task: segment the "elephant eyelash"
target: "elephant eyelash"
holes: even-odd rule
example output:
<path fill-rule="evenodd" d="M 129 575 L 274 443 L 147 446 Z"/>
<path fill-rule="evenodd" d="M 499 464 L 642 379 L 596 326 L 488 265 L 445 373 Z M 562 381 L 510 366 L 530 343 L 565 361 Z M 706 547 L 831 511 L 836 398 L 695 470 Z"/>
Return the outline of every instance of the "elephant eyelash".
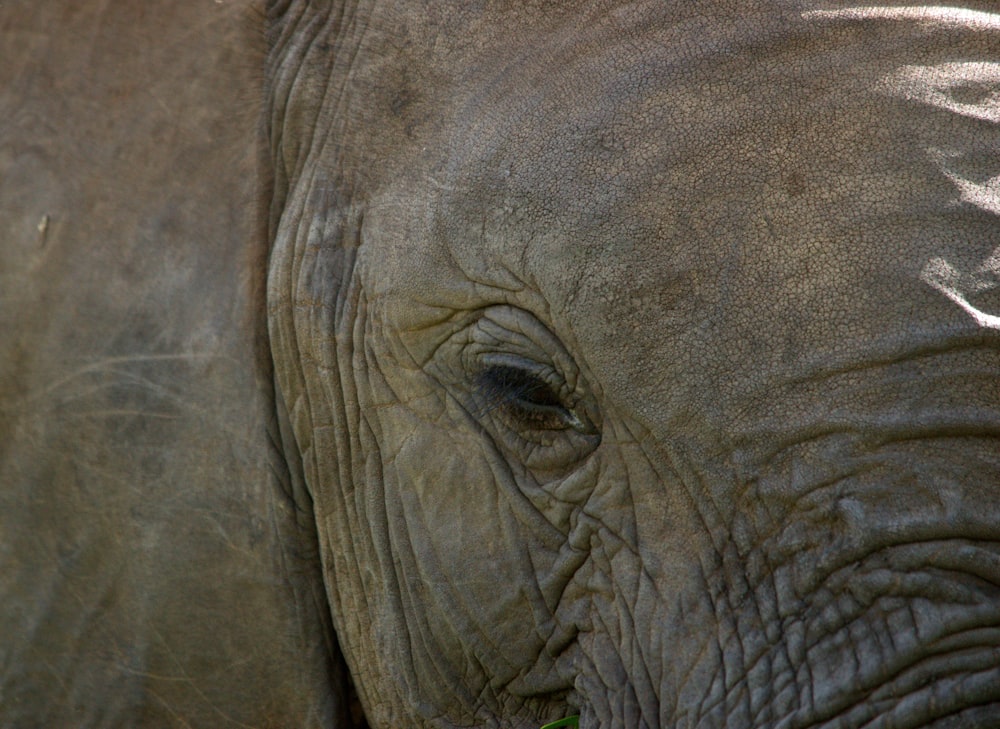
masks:
<path fill-rule="evenodd" d="M 562 406 L 561 401 L 549 384 L 535 374 L 516 367 L 505 365 L 494 365 L 486 368 L 479 374 L 478 383 L 481 393 L 487 396 L 487 401 L 493 404 L 502 404 L 514 400 L 522 400 L 542 406 Z"/>
<path fill-rule="evenodd" d="M 482 401 L 482 416 L 497 410 L 521 427 L 533 430 L 564 430 L 570 428 L 582 430 L 583 424 L 552 387 L 542 378 L 527 370 L 507 365 L 493 365 L 482 370 L 477 377 L 477 389 Z"/>

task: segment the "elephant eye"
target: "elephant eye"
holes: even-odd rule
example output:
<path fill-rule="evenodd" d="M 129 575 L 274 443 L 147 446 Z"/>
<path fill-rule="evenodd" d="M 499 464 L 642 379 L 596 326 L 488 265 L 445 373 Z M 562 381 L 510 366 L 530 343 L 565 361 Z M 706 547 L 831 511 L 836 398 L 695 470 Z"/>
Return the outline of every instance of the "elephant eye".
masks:
<path fill-rule="evenodd" d="M 477 379 L 478 388 L 484 403 L 486 412 L 499 411 L 510 421 L 521 429 L 538 430 L 558 430 L 573 429 L 583 433 L 593 433 L 593 426 L 586 423 L 565 403 L 553 387 L 538 375 L 528 370 L 508 365 L 491 365 L 481 371 Z"/>

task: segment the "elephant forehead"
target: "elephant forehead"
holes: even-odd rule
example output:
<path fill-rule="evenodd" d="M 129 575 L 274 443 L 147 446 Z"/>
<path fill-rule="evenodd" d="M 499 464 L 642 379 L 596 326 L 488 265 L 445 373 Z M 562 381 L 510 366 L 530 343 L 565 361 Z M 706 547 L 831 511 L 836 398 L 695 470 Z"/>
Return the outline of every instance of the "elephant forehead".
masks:
<path fill-rule="evenodd" d="M 741 398 L 802 376 L 810 361 L 834 368 L 885 355 L 904 340 L 962 322 L 921 276 L 929 261 L 944 255 L 972 270 L 999 244 L 995 219 L 981 206 L 959 204 L 970 197 L 952 171 L 958 160 L 977 158 L 990 136 L 969 103 L 989 111 L 993 93 L 957 97 L 942 85 L 962 88 L 970 72 L 978 85 L 990 80 L 989 65 L 949 66 L 951 43 L 939 41 L 961 18 L 937 19 L 929 9 L 917 21 L 888 13 L 873 25 L 852 16 L 795 14 L 765 27 L 748 18 L 734 21 L 732 34 L 711 31 L 694 41 L 671 26 L 606 44 L 597 30 L 577 41 L 564 64 L 558 49 L 544 68 L 533 62 L 505 67 L 501 76 L 456 103 L 447 137 L 427 170 L 391 189 L 380 218 L 394 217 L 394 255 L 379 253 L 380 287 L 445 308 L 458 290 L 469 307 L 489 296 L 539 311 L 605 387 L 641 410 L 643 403 L 675 401 L 677 420 L 706 410 L 707 392 Z M 908 25 L 881 46 L 888 22 Z M 920 47 L 921 72 L 913 63 L 914 47 Z"/>
<path fill-rule="evenodd" d="M 761 101 L 758 80 L 741 78 L 725 54 L 703 49 L 683 32 L 697 36 L 701 27 L 650 26 L 650 37 L 609 36 L 595 27 L 561 46 L 558 33 L 500 70 L 496 77 L 477 77 L 465 84 L 472 89 L 455 102 L 443 130 L 414 173 L 400 175 L 373 207 L 375 215 L 397 230 L 391 238 L 422 241 L 423 245 L 407 247 L 410 254 L 436 256 L 440 247 L 466 271 L 503 271 L 536 258 L 542 269 L 576 268 L 626 259 L 641 267 L 635 255 L 647 251 L 652 261 L 663 262 L 663 245 L 678 244 L 671 228 L 689 226 L 692 214 L 702 219 L 725 214 L 736 200 L 730 193 L 741 188 L 732 178 L 755 175 L 762 134 L 774 134 L 768 104 Z M 708 44 L 713 33 L 707 23 L 699 42 Z M 684 255 L 682 244 L 673 246 L 675 261 Z"/>

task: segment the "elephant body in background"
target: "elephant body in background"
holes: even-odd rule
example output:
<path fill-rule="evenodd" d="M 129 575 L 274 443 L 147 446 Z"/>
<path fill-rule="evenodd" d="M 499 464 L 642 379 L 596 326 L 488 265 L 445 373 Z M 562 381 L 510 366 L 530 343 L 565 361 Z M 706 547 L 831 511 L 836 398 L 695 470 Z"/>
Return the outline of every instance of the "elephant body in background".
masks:
<path fill-rule="evenodd" d="M 4 3 L 0 144 L 2 327 L 0 490 L 0 721 L 13 726 L 57 725 L 532 727 L 575 713 L 582 727 L 959 729 L 1000 725 L 1000 17 L 991 1 L 943 6 L 766 0 L 745 2 L 273 2 L 249 10 L 222 3 L 130 11 Z"/>
<path fill-rule="evenodd" d="M 272 445 L 273 405 L 261 299 L 267 252 L 258 212 L 258 120 L 263 45 L 257 17 L 231 3 L 106 3 L 17 0 L 0 5 L 0 714 L 2 727 L 164 726 L 237 727 L 323 726 L 332 723 L 337 675 L 331 664 L 320 576 L 303 521 L 281 489 L 283 462 Z"/>

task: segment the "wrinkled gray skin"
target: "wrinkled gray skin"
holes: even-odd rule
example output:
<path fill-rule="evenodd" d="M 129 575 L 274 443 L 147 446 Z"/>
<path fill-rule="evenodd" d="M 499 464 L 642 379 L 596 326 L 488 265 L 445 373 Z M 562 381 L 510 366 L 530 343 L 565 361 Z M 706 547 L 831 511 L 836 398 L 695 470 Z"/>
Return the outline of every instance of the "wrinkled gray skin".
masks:
<path fill-rule="evenodd" d="M 0 718 L 3 725 L 349 726 L 361 721 L 339 668 L 346 664 L 368 723 L 376 727 L 530 727 L 577 712 L 583 727 L 954 729 L 1000 727 L 1000 17 L 992 0 L 949 8 L 774 0 L 608 3 L 303 3 L 286 0 L 253 17 L 219 4 L 117 15 L 18 2 L 0 5 L 4 66 L 0 147 L 3 345 L 0 534 Z M 254 106 L 262 80 L 264 150 L 255 164 Z"/>

